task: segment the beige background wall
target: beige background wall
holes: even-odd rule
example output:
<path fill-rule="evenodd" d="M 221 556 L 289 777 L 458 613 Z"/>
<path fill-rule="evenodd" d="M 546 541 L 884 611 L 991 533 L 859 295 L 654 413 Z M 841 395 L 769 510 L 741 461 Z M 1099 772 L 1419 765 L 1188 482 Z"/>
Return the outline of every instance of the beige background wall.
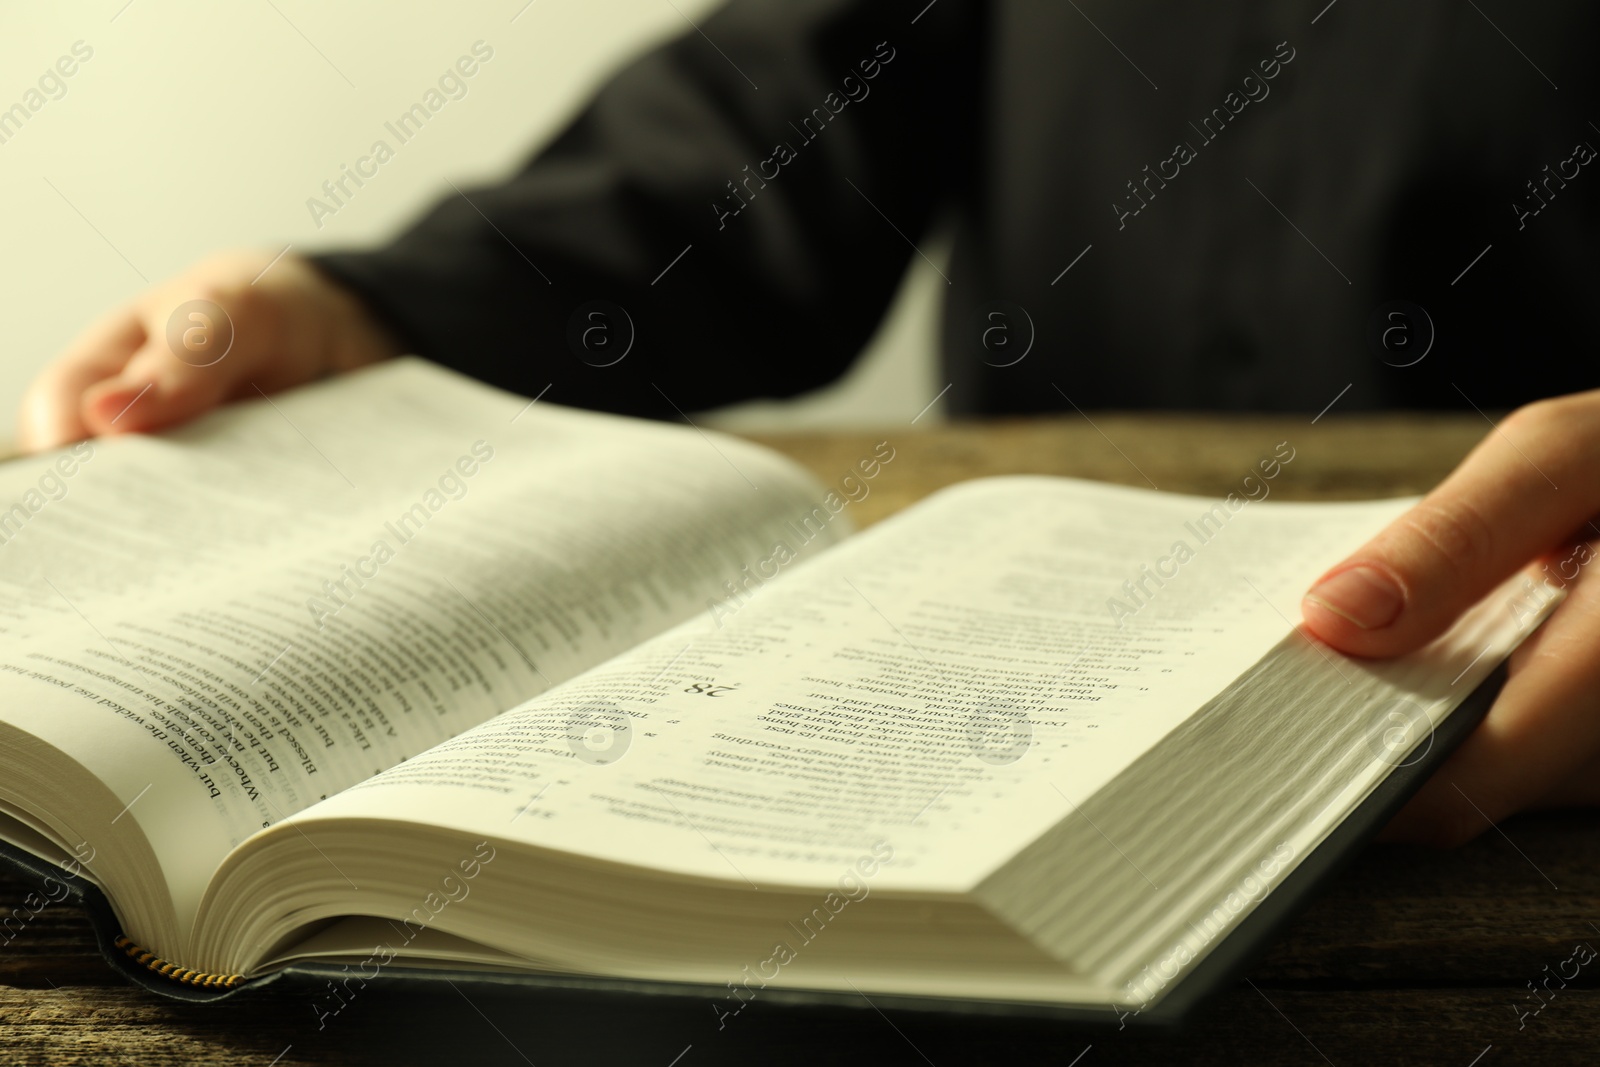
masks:
<path fill-rule="evenodd" d="M 609 70 L 650 43 L 685 31 L 713 5 L 706 0 L 554 0 L 435 3 L 313 0 L 7 2 L 0 6 L 0 108 L 45 101 L 0 148 L 0 317 L 0 437 L 10 436 L 17 399 L 32 374 L 98 312 L 213 249 L 242 243 L 305 250 L 380 241 L 448 188 L 445 178 L 478 180 L 504 173 L 559 126 Z M 909 419 L 940 390 L 927 352 L 940 279 L 918 259 L 888 327 L 845 383 L 791 405 L 750 405 L 724 414 L 724 423 L 738 426 L 848 425 Z M 468 84 L 468 95 L 450 103 L 334 216 L 315 226 L 305 200 L 383 135 L 382 124 L 422 95 L 445 68 L 481 38 L 495 55 Z M 94 52 L 73 74 L 30 98 L 40 79 L 80 41 Z"/>

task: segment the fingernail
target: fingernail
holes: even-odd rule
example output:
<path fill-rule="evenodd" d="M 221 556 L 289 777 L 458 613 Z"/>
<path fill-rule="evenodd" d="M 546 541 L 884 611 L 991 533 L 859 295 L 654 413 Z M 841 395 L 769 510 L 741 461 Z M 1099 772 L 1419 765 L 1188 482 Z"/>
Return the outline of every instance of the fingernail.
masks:
<path fill-rule="evenodd" d="M 1370 630 L 1381 628 L 1393 622 L 1404 606 L 1404 595 L 1391 578 L 1378 569 L 1367 566 L 1355 566 L 1339 572 L 1313 588 L 1307 595 L 1308 599 L 1348 620 L 1363 629 Z"/>
<path fill-rule="evenodd" d="M 113 424 L 118 422 L 136 402 L 149 399 L 148 393 L 155 391 L 153 382 L 146 382 L 141 384 L 112 389 L 95 399 L 94 405 L 99 415 Z"/>

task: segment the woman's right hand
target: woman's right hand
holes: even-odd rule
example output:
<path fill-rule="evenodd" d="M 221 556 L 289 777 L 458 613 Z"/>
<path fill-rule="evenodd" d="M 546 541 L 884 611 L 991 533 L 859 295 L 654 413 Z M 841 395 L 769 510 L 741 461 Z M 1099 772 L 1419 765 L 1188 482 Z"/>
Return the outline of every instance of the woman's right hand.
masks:
<path fill-rule="evenodd" d="M 277 391 L 400 354 L 402 346 L 351 293 L 301 257 L 237 251 L 213 257 L 145 293 L 92 326 L 37 376 L 25 395 L 18 421 L 18 444 L 26 451 L 39 451 L 93 436 L 158 430 L 192 418 L 233 399 Z"/>

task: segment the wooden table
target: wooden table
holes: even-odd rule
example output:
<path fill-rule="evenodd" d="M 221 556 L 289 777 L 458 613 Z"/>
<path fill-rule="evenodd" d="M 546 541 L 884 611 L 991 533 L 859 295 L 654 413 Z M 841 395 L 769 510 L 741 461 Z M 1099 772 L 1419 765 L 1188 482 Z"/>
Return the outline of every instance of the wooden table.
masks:
<path fill-rule="evenodd" d="M 1456 852 L 1375 846 L 1341 877 L 1241 984 L 1185 1033 L 1076 1032 L 1043 1022 L 979 1022 L 863 1012 L 856 1019 L 816 1018 L 756 1003 L 719 1034 L 708 1007 L 679 1005 L 620 1015 L 577 1006 L 453 999 L 418 1003 L 372 990 L 320 1031 L 308 1002 L 290 998 L 217 1006 L 178 1006 L 120 983 L 97 957 L 82 917 L 65 908 L 47 908 L 9 946 L 0 941 L 0 1063 L 181 1064 L 212 1061 L 238 1065 L 420 1062 L 673 1065 L 810 1063 L 931 1064 L 954 1067 L 985 1063 L 1303 1065 L 1600 1063 L 1600 996 L 1592 973 L 1581 975 L 1520 1028 L 1516 1009 L 1530 1007 L 1529 990 L 1583 941 L 1600 943 L 1600 828 L 1590 812 L 1521 816 Z M 886 438 L 898 452 L 853 514 L 872 522 L 952 481 L 1002 472 L 1065 474 L 1205 494 L 1224 494 L 1281 440 L 1291 442 L 1297 458 L 1273 485 L 1281 498 L 1346 498 L 1420 492 L 1436 483 L 1489 428 L 1477 416 L 1280 419 L 1103 416 L 928 429 L 886 427 L 882 432 L 761 437 L 833 482 Z M 22 902 L 21 887 L 0 879 L 0 915 Z"/>

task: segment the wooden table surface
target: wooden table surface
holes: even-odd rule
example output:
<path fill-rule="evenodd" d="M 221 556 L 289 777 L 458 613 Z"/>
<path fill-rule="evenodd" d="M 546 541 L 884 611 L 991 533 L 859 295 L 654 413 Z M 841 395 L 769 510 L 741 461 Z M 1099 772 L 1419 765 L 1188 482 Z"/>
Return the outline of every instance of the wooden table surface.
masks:
<path fill-rule="evenodd" d="M 1518 817 L 1453 853 L 1375 846 L 1332 886 L 1242 983 L 1184 1033 L 1078 1032 L 1050 1023 L 958 1020 L 863 1011 L 853 1018 L 817 1017 L 756 1003 L 719 1033 L 706 1005 L 678 1005 L 628 1013 L 514 1001 L 408 1000 L 371 987 L 321 1031 L 308 1001 L 288 997 L 214 1006 L 177 1005 L 123 984 L 99 960 L 82 916 L 65 907 L 48 907 L 8 944 L 0 943 L 0 1064 L 380 1064 L 402 1062 L 601 1064 L 695 1067 L 716 1063 L 856 1063 L 955 1066 L 991 1063 L 1293 1065 L 1421 1064 L 1459 1067 L 1600 1062 L 1600 996 L 1591 967 L 1531 1014 L 1530 986 L 1556 970 L 1579 942 L 1600 943 L 1600 831 L 1591 812 Z M 1272 485 L 1279 498 L 1350 498 L 1422 492 L 1439 480 L 1490 427 L 1476 416 L 1229 420 L 1100 415 L 1067 419 L 760 437 L 834 482 L 887 438 L 898 453 L 852 513 L 872 522 L 952 481 L 1002 472 L 1063 474 L 1205 494 L 1224 494 L 1282 440 L 1296 448 L 1296 458 Z M 0 878 L 0 915 L 22 903 L 21 885 Z"/>

